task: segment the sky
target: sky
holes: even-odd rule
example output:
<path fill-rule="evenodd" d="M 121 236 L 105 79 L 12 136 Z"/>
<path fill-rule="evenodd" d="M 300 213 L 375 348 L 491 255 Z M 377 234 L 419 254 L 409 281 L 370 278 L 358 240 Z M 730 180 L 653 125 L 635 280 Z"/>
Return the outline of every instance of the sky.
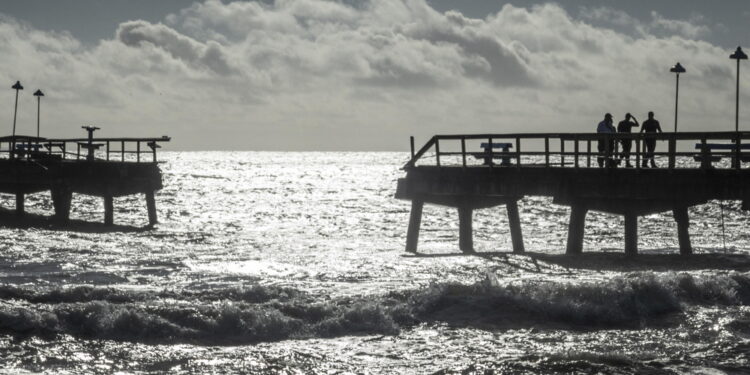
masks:
<path fill-rule="evenodd" d="M 750 8 L 745 0 L 711 2 L 692 0 L 631 1 L 589 0 L 551 2 L 528 0 L 336 0 L 193 1 L 179 0 L 5 0 L 0 3 L 0 81 L 8 84 L 0 96 L 0 120 L 11 132 L 15 92 L 9 87 L 19 79 L 26 88 L 19 95 L 18 128 L 21 134 L 36 133 L 36 88 L 46 92 L 41 104 L 42 137 L 82 136 L 81 125 L 97 125 L 101 136 L 173 136 L 170 150 L 297 150 L 388 151 L 408 149 L 410 134 L 420 142 L 435 134 L 534 132 L 592 132 L 606 111 L 621 119 L 627 111 L 642 120 L 653 110 L 665 129 L 674 129 L 675 76 L 668 71 L 678 60 L 688 71 L 680 77 L 680 131 L 733 130 L 736 65 L 728 56 L 739 45 L 750 45 Z M 741 127 L 750 131 L 750 71 L 741 78 Z"/>

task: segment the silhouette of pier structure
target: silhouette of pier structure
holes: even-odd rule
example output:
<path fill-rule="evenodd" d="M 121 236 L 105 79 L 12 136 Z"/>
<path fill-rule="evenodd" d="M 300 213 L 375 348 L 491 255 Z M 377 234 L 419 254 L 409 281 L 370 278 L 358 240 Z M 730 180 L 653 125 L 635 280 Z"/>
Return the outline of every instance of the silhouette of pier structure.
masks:
<path fill-rule="evenodd" d="M 69 221 L 72 193 L 102 197 L 104 201 L 104 223 L 111 226 L 114 221 L 114 198 L 134 194 L 144 194 L 148 213 L 149 226 L 157 223 L 155 192 L 162 188 L 162 178 L 157 159 L 157 150 L 162 142 L 170 142 L 170 138 L 166 136 L 158 138 L 94 138 L 95 127 L 83 127 L 88 133 L 87 138 L 55 139 L 26 136 L 12 136 L 0 137 L 0 193 L 14 194 L 16 213 L 19 217 L 24 216 L 26 195 L 50 190 L 54 211 L 54 219 L 63 224 Z"/>
<path fill-rule="evenodd" d="M 472 222 L 473 210 L 505 205 L 507 209 L 513 252 L 525 252 L 518 203 L 525 196 L 550 196 L 554 203 L 571 207 L 566 250 L 567 255 L 582 253 L 585 221 L 588 211 L 597 211 L 624 216 L 624 249 L 626 254 L 633 255 L 638 253 L 638 216 L 671 211 L 677 225 L 677 235 L 681 254 L 691 254 L 688 208 L 714 200 L 741 200 L 743 209 L 750 210 L 750 169 L 743 167 L 743 163 L 750 161 L 750 132 L 688 132 L 652 134 L 593 134 L 589 133 L 523 134 L 435 135 L 416 153 L 412 136 L 412 157 L 404 167 L 407 176 L 398 180 L 396 198 L 412 202 L 405 250 L 416 253 L 424 203 L 457 208 L 459 226 L 459 248 L 464 252 L 474 252 Z M 629 155 L 636 163 L 635 168 L 623 168 L 618 162 L 617 143 L 630 138 L 635 149 Z M 657 140 L 657 151 L 654 156 L 660 168 L 646 168 L 642 162 L 647 155 L 644 141 L 649 138 Z M 605 142 L 604 152 L 597 151 L 597 142 Z M 608 160 L 604 168 L 598 166 L 597 158 Z"/>

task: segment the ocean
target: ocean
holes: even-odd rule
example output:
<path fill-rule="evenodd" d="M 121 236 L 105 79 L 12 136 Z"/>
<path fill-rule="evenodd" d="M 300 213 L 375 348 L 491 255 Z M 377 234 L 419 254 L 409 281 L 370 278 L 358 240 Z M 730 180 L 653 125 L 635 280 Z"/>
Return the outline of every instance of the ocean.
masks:
<path fill-rule="evenodd" d="M 564 257 L 569 209 L 539 197 L 527 197 L 518 203 L 527 255 L 514 255 L 504 206 L 474 212 L 475 256 L 462 255 L 458 249 L 458 218 L 454 209 L 425 205 L 418 256 L 403 251 L 411 203 L 393 198 L 407 153 L 281 152 L 165 152 L 160 155 L 165 187 L 156 196 L 160 224 L 149 230 L 143 196 L 115 198 L 115 227 L 103 227 L 103 200 L 74 194 L 71 228 L 52 226 L 42 218 L 53 213 L 49 193 L 29 195 L 25 206 L 30 218 L 19 223 L 11 217 L 15 197 L 0 195 L 6 223 L 0 229 L 0 373 L 101 374 L 119 373 L 402 374 L 572 374 L 750 374 L 750 215 L 740 209 L 740 202 L 710 202 L 690 209 L 694 257 L 679 256 L 676 225 L 670 213 L 639 217 L 639 256 L 633 259 L 623 256 L 623 217 L 592 212 L 588 214 L 583 256 Z"/>

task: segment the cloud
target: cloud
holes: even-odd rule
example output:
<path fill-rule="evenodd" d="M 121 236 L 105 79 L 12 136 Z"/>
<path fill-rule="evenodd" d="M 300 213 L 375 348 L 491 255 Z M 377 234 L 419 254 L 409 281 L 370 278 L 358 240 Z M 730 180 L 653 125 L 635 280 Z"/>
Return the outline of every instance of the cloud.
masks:
<path fill-rule="evenodd" d="M 437 12 L 424 0 L 367 0 L 353 3 L 321 0 L 279 0 L 268 2 L 206 0 L 175 12 L 157 24 L 137 19 L 113 26 L 113 38 L 85 47 L 69 34 L 39 31 L 9 17 L 0 17 L 0 63 L 9 68 L 0 74 L 5 81 L 40 87 L 47 93 L 42 110 L 59 121 L 46 129 L 56 135 L 68 135 L 89 122 L 101 126 L 107 134 L 173 135 L 178 148 L 205 149 L 401 149 L 408 134 L 426 137 L 436 133 L 540 131 L 590 131 L 603 112 L 656 112 L 665 116 L 672 111 L 674 78 L 667 70 L 678 60 L 689 70 L 681 82 L 681 129 L 697 129 L 722 116 L 731 108 L 733 69 L 724 50 L 700 39 L 711 32 L 698 17 L 686 21 L 666 19 L 655 12 L 642 21 L 614 8 L 584 8 L 576 18 L 554 3 L 525 8 L 506 5 L 485 19 L 470 18 L 457 11 Z M 31 97 L 23 97 L 21 121 L 30 121 Z M 0 92 L 0 101 L 11 103 L 11 92 Z"/>

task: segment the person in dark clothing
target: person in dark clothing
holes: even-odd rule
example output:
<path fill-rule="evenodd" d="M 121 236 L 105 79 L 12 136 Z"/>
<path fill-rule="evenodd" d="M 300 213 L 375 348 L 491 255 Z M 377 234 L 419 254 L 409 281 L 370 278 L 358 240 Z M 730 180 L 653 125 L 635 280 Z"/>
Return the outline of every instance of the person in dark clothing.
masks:
<path fill-rule="evenodd" d="M 615 151 L 615 144 L 613 139 L 608 141 L 603 139 L 598 141 L 598 146 L 599 156 L 597 160 L 599 167 L 603 167 L 605 159 L 607 162 L 607 166 L 611 167 L 615 166 L 610 157 Z M 615 134 L 616 130 L 613 124 L 613 119 L 611 114 L 607 113 L 603 121 L 600 122 L 597 127 L 597 133 Z"/>
<path fill-rule="evenodd" d="M 618 133 L 625 133 L 630 134 L 633 127 L 639 127 L 638 120 L 629 113 L 627 113 L 624 120 L 619 122 L 617 128 Z M 632 146 L 632 139 L 621 139 L 620 142 L 622 147 L 622 151 L 620 154 L 620 158 L 626 160 L 626 167 L 632 167 L 629 159 Z"/>
<path fill-rule="evenodd" d="M 644 140 L 646 151 L 642 165 L 644 168 L 648 167 L 647 163 L 650 159 L 651 168 L 655 168 L 657 167 L 654 160 L 654 155 L 656 144 L 656 139 L 652 137 L 646 137 Z M 643 133 L 662 133 L 662 130 L 658 121 L 654 119 L 654 115 L 653 111 L 648 113 L 648 118 L 642 125 L 640 132 Z"/>

